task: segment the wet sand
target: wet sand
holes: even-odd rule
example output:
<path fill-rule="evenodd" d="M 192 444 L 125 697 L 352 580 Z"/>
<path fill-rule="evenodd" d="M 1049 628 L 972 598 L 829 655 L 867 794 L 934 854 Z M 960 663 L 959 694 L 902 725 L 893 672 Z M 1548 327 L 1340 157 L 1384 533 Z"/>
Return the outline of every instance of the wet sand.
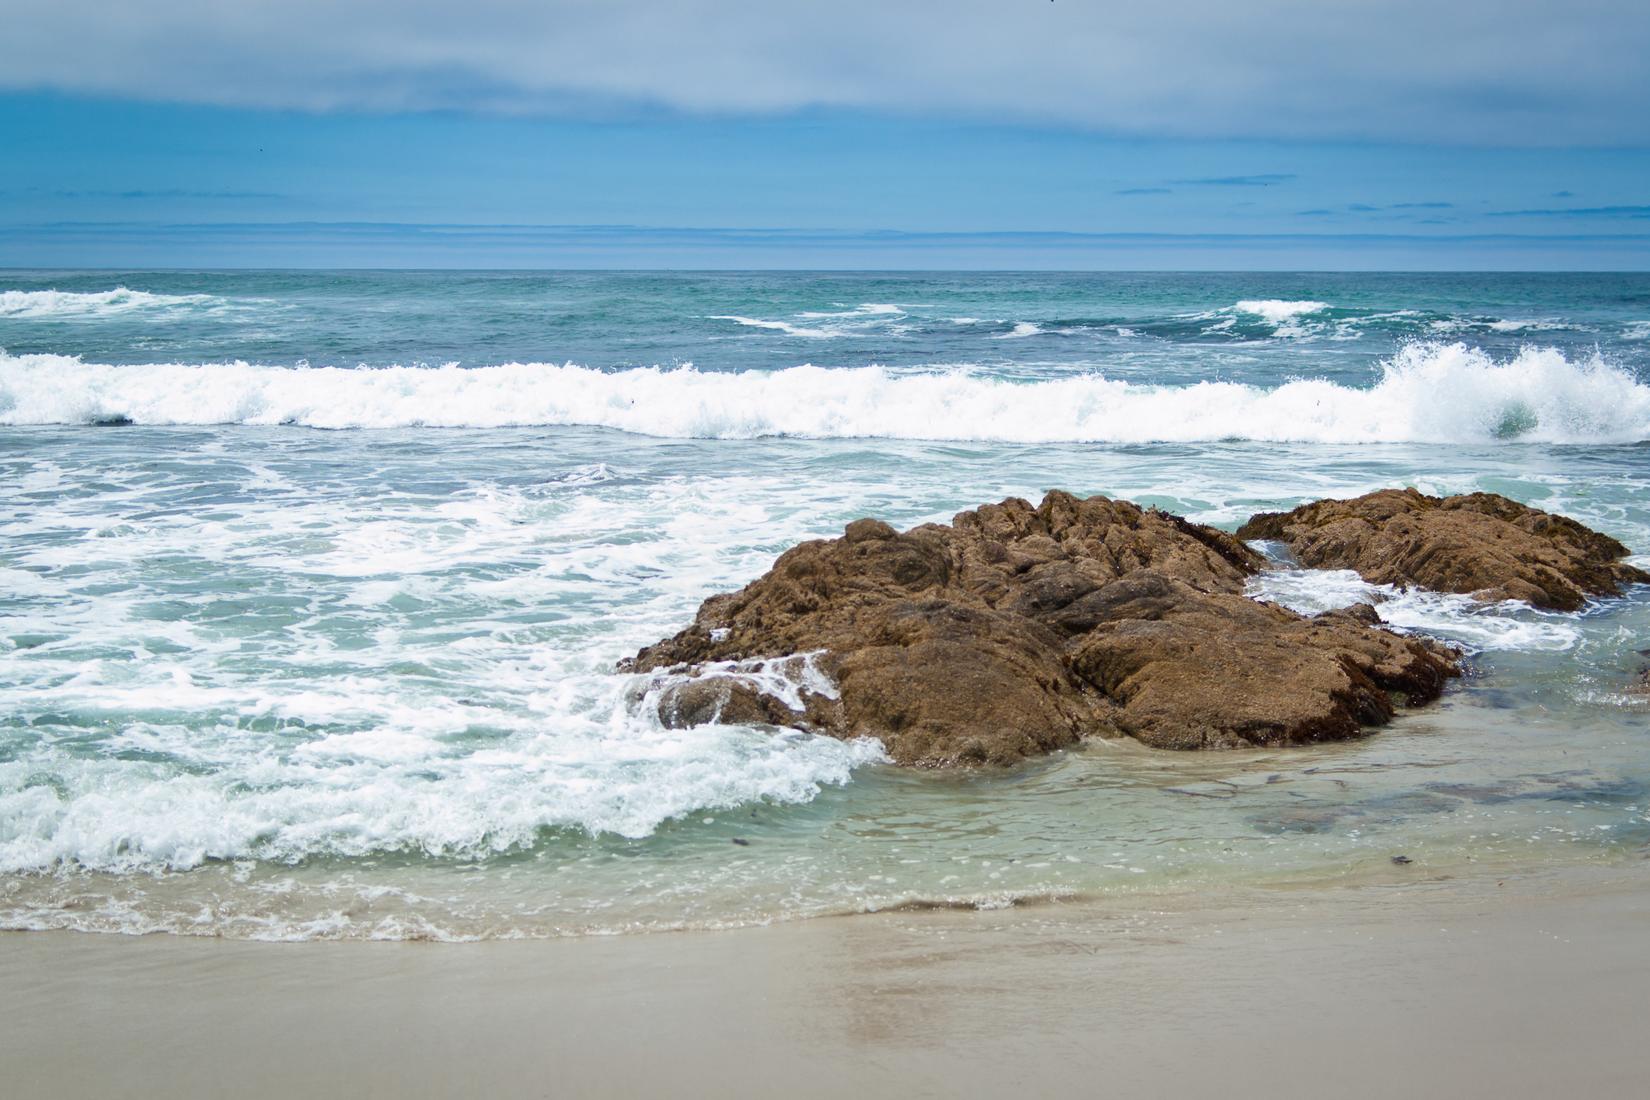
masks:
<path fill-rule="evenodd" d="M 12 1100 L 40 1097 L 864 1096 L 1373 1097 L 1639 1097 L 1650 1084 L 1650 1047 L 1643 1030 L 1650 999 L 1650 863 L 1504 878 L 1429 882 L 1417 865 L 1413 883 L 1231 893 L 1218 898 L 1065 903 L 990 912 L 926 912 L 820 919 L 764 928 L 532 942 L 264 944 L 188 938 L 17 932 L 0 936 L 0 984 L 7 1012 L 0 1038 L 0 1092 Z"/>

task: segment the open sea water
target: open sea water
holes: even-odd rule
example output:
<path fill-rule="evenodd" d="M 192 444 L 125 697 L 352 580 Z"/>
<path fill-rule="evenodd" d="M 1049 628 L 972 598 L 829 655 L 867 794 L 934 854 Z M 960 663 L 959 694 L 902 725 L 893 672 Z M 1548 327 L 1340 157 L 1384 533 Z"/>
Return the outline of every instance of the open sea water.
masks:
<path fill-rule="evenodd" d="M 1650 847 L 1650 702 L 1627 689 L 1650 656 L 1650 588 L 1567 615 L 1429 594 L 1374 591 L 1351 573 L 1282 570 L 1256 581 L 1254 594 L 1309 611 L 1375 598 L 1391 623 L 1465 645 L 1471 672 L 1442 701 L 1358 742 L 1302 749 L 1180 755 L 1102 741 L 1009 771 L 917 773 L 885 765 L 878 745 L 732 726 L 663 730 L 645 702 L 655 682 L 614 672 L 617 660 L 686 624 L 703 598 L 757 577 L 783 548 L 872 514 L 902 527 L 1049 487 L 1124 497 L 1231 528 L 1255 511 L 1407 484 L 1435 494 L 1490 490 L 1575 517 L 1624 541 L 1650 567 L 1650 275 L 215 273 L 9 271 L 0 284 L 0 928 L 160 931 L 277 939 L 537 936 L 729 925 L 912 905 L 994 906 L 1038 898 L 1383 880 L 1646 858 Z"/>

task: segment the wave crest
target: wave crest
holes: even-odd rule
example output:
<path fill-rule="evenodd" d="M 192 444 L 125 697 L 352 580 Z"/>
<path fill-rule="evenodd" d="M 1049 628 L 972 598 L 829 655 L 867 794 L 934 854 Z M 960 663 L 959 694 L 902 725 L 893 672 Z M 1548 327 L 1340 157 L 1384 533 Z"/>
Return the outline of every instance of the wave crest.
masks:
<path fill-rule="evenodd" d="M 328 429 L 421 427 L 594 426 L 664 437 L 740 439 L 774 436 L 1016 442 L 1180 442 L 1246 440 L 1273 442 L 1628 443 L 1650 440 L 1650 386 L 1597 356 L 1573 362 L 1555 348 L 1528 348 L 1500 363 L 1481 350 L 1458 343 L 1408 346 L 1384 364 L 1379 380 L 1369 389 L 1304 378 L 1271 389 L 1224 381 L 1172 387 L 1135 384 L 1092 374 L 1032 382 L 1007 381 L 969 367 L 923 372 L 801 366 L 772 371 L 718 372 L 685 367 L 602 371 L 571 364 L 517 363 L 486 367 L 295 368 L 247 364 L 107 365 L 54 355 L 0 356 L 0 423 L 12 425 L 97 423 L 294 425 Z"/>
<path fill-rule="evenodd" d="M 1234 308 L 1239 312 L 1255 314 L 1274 324 L 1278 324 L 1303 315 L 1321 312 L 1330 308 L 1328 303 L 1311 300 L 1289 300 L 1268 299 L 1264 300 L 1245 300 L 1237 302 Z"/>

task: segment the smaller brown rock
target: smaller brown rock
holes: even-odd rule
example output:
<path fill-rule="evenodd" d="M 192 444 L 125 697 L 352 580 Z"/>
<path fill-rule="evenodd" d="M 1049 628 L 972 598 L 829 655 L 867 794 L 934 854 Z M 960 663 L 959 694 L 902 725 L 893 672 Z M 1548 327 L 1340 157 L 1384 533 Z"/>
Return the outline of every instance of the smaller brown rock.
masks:
<path fill-rule="evenodd" d="M 1629 584 L 1650 583 L 1650 573 L 1622 562 L 1630 551 L 1624 545 L 1571 519 L 1529 507 L 1496 494 L 1480 493 L 1440 498 L 1410 488 L 1377 492 L 1349 500 L 1322 500 L 1284 513 L 1259 513 L 1238 529 L 1239 538 L 1282 541 L 1306 567 L 1355 569 L 1368 583 L 1421 587 L 1491 600 L 1522 600 L 1542 609 L 1568 611 L 1581 609 L 1589 596 L 1618 595 Z"/>
<path fill-rule="evenodd" d="M 1190 749 L 1288 745 L 1347 739 L 1390 720 L 1396 712 L 1395 694 L 1410 706 L 1434 700 L 1457 670 L 1455 656 L 1441 647 L 1376 628 L 1379 620 L 1367 606 L 1308 618 L 1237 595 L 1202 593 L 1169 579 L 1159 606 L 1125 605 L 1131 614 L 1102 623 L 1082 640 L 1073 658 L 1073 669 L 1115 705 L 1111 717 L 1121 730 L 1156 748 Z"/>

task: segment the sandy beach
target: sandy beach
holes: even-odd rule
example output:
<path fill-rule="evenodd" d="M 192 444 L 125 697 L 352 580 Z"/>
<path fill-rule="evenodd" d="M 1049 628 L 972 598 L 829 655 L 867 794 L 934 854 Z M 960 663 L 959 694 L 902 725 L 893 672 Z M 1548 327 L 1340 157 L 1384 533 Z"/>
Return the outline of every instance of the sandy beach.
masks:
<path fill-rule="evenodd" d="M 0 1048 L 8 1097 L 544 1096 L 935 1096 L 1058 1095 L 1291 1097 L 1641 1095 L 1650 1060 L 1641 1032 L 1650 976 L 1650 869 L 1634 864 L 1509 878 L 1272 891 L 1154 901 L 1060 903 L 996 911 L 891 913 L 796 922 L 754 929 L 463 945 L 408 942 L 266 944 L 180 937 L 15 932 L 0 939 L 0 978 L 10 1009 Z"/>

